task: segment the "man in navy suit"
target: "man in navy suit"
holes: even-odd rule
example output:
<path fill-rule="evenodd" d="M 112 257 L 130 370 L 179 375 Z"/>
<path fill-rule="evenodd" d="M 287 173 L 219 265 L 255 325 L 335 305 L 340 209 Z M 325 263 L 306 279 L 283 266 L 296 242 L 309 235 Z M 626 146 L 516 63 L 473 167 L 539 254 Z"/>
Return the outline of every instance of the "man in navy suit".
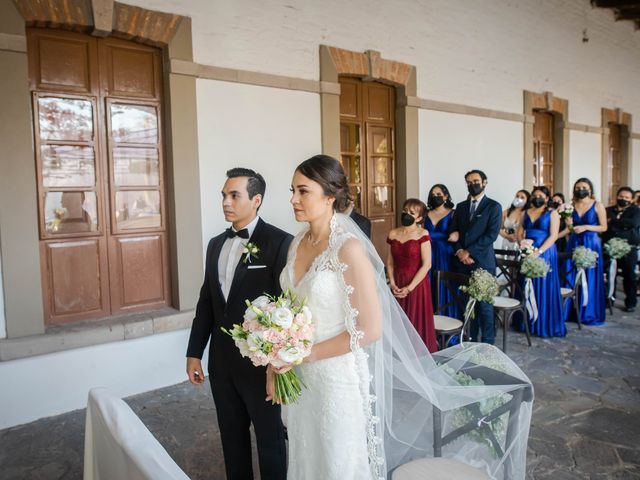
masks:
<path fill-rule="evenodd" d="M 468 199 L 458 204 L 449 228 L 449 232 L 458 232 L 459 236 L 454 246 L 455 256 L 452 263 L 453 269 L 460 273 L 469 274 L 480 267 L 494 274 L 496 269 L 496 262 L 493 245 L 498 236 L 501 224 L 502 209 L 499 203 L 489 198 L 484 194 L 487 183 L 487 176 L 481 170 L 471 170 L 465 175 L 465 179 L 469 193 Z M 481 340 L 485 343 L 493 344 L 495 339 L 493 309 L 492 305 L 484 302 L 478 302 L 475 317 L 471 322 L 470 333 L 472 341 L 479 341 L 479 331 L 481 331 Z"/>
<path fill-rule="evenodd" d="M 247 168 L 234 168 L 227 172 L 227 179 L 222 190 L 222 206 L 226 222 L 231 222 L 231 227 L 210 240 L 206 253 L 205 275 L 192 326 L 187 352 L 187 372 L 190 382 L 197 385 L 204 381 L 201 359 L 208 341 L 210 345 L 208 364 L 211 387 L 216 408 L 222 443 L 227 480 L 253 480 L 250 427 L 252 423 L 256 437 L 260 476 L 264 480 L 284 480 L 286 476 L 286 456 L 285 435 L 279 406 L 266 401 L 266 367 L 256 367 L 246 358 L 242 357 L 232 338 L 221 331 L 220 326 L 230 330 L 234 323 L 242 324 L 246 298 L 252 300 L 264 294 L 278 295 L 281 291 L 278 277 L 286 263 L 288 249 L 293 236 L 260 219 L 258 214 L 265 192 L 266 185 L 263 176 Z M 260 249 L 255 257 L 249 257 L 243 250 L 248 241 Z"/>

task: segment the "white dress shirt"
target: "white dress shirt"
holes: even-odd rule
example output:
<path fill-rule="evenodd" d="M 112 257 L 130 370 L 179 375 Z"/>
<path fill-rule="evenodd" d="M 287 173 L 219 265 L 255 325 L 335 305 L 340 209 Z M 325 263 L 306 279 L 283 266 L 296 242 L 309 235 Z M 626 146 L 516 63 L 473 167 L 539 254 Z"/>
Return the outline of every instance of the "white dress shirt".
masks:
<path fill-rule="evenodd" d="M 226 301 L 234 276 L 236 268 L 241 258 L 244 244 L 248 243 L 258 222 L 259 218 L 257 215 L 256 218 L 245 227 L 248 231 L 249 235 L 249 239 L 245 239 L 238 236 L 231 238 L 226 238 L 219 255 L 218 262 L 218 277 L 222 293 Z M 232 231 L 236 231 L 232 226 Z"/>

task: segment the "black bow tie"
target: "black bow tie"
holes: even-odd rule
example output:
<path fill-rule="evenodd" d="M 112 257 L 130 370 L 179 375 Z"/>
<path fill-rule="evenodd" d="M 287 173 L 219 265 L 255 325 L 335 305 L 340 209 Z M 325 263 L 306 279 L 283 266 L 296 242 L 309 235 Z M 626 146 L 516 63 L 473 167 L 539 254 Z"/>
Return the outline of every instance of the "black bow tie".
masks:
<path fill-rule="evenodd" d="M 241 238 L 248 239 L 250 237 L 248 229 L 242 229 L 238 231 L 235 231 L 231 228 L 227 228 L 226 231 L 226 236 L 229 238 L 233 238 L 237 236 Z"/>

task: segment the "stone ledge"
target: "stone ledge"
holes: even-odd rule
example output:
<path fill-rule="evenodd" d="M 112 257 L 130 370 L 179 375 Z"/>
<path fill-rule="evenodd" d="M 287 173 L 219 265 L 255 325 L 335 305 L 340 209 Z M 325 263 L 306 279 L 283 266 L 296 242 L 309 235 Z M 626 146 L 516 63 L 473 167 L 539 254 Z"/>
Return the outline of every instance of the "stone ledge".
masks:
<path fill-rule="evenodd" d="M 165 333 L 182 329 L 190 328 L 194 313 L 193 309 L 182 312 L 172 309 L 163 310 L 113 317 L 90 323 L 76 323 L 68 325 L 49 327 L 44 334 L 17 338 L 0 340 L 0 362 L 25 358 L 78 348 L 145 337 L 151 335 Z"/>

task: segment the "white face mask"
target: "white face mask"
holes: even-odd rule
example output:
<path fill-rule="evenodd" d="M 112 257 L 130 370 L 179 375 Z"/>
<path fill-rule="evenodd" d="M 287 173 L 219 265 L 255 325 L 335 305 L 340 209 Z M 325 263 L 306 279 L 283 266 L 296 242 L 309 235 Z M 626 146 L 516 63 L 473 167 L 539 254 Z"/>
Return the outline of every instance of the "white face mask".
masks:
<path fill-rule="evenodd" d="M 517 197 L 513 199 L 512 205 L 516 208 L 520 208 L 524 206 L 526 202 L 524 199 Z"/>

